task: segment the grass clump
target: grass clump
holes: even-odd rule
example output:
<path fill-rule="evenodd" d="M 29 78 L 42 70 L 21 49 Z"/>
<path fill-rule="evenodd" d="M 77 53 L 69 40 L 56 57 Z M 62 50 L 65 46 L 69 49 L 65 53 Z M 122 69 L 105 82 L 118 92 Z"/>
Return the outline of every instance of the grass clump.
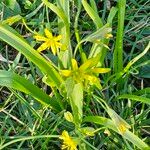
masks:
<path fill-rule="evenodd" d="M 148 129 L 149 121 L 148 117 L 150 100 L 149 95 L 150 91 L 148 83 L 149 75 L 146 70 L 149 66 L 149 55 L 148 53 L 150 46 L 146 33 L 148 30 L 148 16 L 143 13 L 148 11 L 147 6 L 149 2 L 139 1 L 140 2 L 122 0 L 114 3 L 107 1 L 102 2 L 91 0 L 89 2 L 85 0 L 70 1 L 60 0 L 55 0 L 51 2 L 47 0 L 23 1 L 10 0 L 0 2 L 1 16 L 0 29 L 1 49 L 0 62 L 1 60 L 0 81 L 0 91 L 2 96 L 0 108 L 0 149 L 70 149 L 74 150 L 79 149 L 149 149 Z M 139 27 L 143 24 L 143 30 Z M 140 18 L 141 13 L 144 17 Z"/>

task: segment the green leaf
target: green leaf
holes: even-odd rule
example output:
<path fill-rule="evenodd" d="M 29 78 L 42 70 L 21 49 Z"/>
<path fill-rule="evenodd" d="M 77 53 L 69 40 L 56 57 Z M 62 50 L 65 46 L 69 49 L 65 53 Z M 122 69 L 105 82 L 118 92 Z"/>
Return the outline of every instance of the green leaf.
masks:
<path fill-rule="evenodd" d="M 98 11 L 94 11 L 96 10 L 94 9 L 88 4 L 86 0 L 82 0 L 82 4 L 84 8 L 93 21 L 97 28 L 98 29 L 102 27 L 103 25 L 102 21 L 97 12 Z M 95 6 L 93 4 L 92 2 L 92 6 Z"/>
<path fill-rule="evenodd" d="M 10 17 L 3 21 L 2 20 L 2 24 L 7 24 L 11 26 L 13 24 L 17 22 L 23 18 L 19 15 L 15 15 L 15 16 Z"/>
<path fill-rule="evenodd" d="M 113 59 L 114 63 L 113 66 L 114 64 L 114 72 L 117 73 L 121 71 L 122 71 L 123 67 L 123 43 L 124 27 L 125 12 L 126 4 L 126 0 L 119 0 L 118 3 L 118 25 L 116 41 L 114 53 Z"/>
<path fill-rule="evenodd" d="M 103 42 L 103 39 L 105 39 L 107 34 L 111 32 L 112 30 L 109 25 L 110 24 L 108 24 L 104 25 L 101 29 L 100 27 L 98 30 L 91 34 L 87 36 L 78 43 L 75 49 L 74 56 L 76 54 L 77 50 L 82 43 L 87 42 L 92 42 L 98 46 L 98 45 L 105 46 Z"/>
<path fill-rule="evenodd" d="M 127 129 L 131 128 L 129 124 L 123 119 L 112 109 L 108 107 L 107 108 L 107 112 L 113 121 L 117 128 L 121 135 L 122 134 L 123 135 L 126 131 Z"/>
<path fill-rule="evenodd" d="M 107 23 L 111 26 L 112 26 L 112 22 L 118 10 L 118 8 L 114 7 L 112 7 L 110 11 L 107 19 Z"/>
<path fill-rule="evenodd" d="M 11 9 L 16 15 L 21 13 L 21 9 L 17 1 L 15 0 L 5 0 L 4 3 L 7 7 Z"/>
<path fill-rule="evenodd" d="M 120 134 L 119 130 L 117 128 L 115 123 L 111 120 L 107 118 L 98 116 L 88 116 L 84 118 L 83 121 L 84 122 L 88 122 L 92 123 L 91 122 L 102 125 L 107 128 L 111 129 L 119 134 Z M 148 148 L 148 145 L 145 143 L 138 137 L 134 134 L 128 130 L 122 135 L 123 134 L 121 134 L 123 137 L 131 142 L 139 148 L 143 150 L 143 149 Z"/>
<path fill-rule="evenodd" d="M 90 52 L 89 57 L 90 58 L 97 55 L 99 52 L 101 57 L 100 58 L 99 66 L 102 66 L 104 64 L 104 60 L 106 56 L 108 49 L 106 46 L 103 46 L 106 45 L 108 46 L 109 42 L 110 39 L 105 39 L 101 42 L 104 44 L 105 45 L 95 43 L 94 43 Z M 118 9 L 116 7 L 112 7 L 109 14 L 107 19 L 107 23 L 110 27 L 112 26 L 112 22 L 116 14 Z"/>
<path fill-rule="evenodd" d="M 83 109 L 82 111 L 83 107 L 83 89 L 81 84 L 79 83 L 77 84 L 75 84 L 75 85 L 72 92 L 71 96 L 70 101 L 72 108 L 75 120 L 75 123 L 79 125 L 80 125 L 81 121 L 82 123 Z"/>
<path fill-rule="evenodd" d="M 150 47 L 150 42 L 149 42 L 145 49 L 144 49 L 142 53 L 141 53 L 130 61 L 126 66 L 124 69 L 124 72 L 127 72 L 133 64 L 139 60 L 141 58 L 149 51 Z"/>
<path fill-rule="evenodd" d="M 81 41 L 83 42 L 87 41 L 94 42 L 97 40 L 101 40 L 107 37 L 105 36 L 113 30 L 108 26 L 110 25 L 106 24 L 106 25 L 96 31 L 88 36 L 84 39 Z"/>
<path fill-rule="evenodd" d="M 79 127 L 82 120 L 83 112 L 83 88 L 81 84 L 80 83 L 76 84 L 75 84 L 73 79 L 72 78 L 68 78 L 66 81 L 65 85 L 66 87 L 67 95 L 69 98 L 71 106 L 73 113 L 74 123 Z"/>
<path fill-rule="evenodd" d="M 25 41 L 19 33 L 18 33 L 12 28 L 4 24 L 1 24 L 0 22 L 0 39 L 6 42 L 10 45 L 16 49 L 24 55 L 31 61 L 40 68 L 41 71 L 49 78 L 54 82 L 57 87 L 59 87 L 63 80 L 62 79 L 58 72 L 54 69 L 54 67 L 35 50 Z"/>
<path fill-rule="evenodd" d="M 9 71 L 6 71 L 0 70 L 0 85 L 3 86 L 4 86 L 15 89 L 19 91 L 23 92 L 32 96 L 33 97 L 42 104 L 47 105 L 45 106 L 50 106 L 56 110 L 61 110 L 57 102 L 54 98 L 51 98 L 40 89 L 31 83 L 31 82 L 24 78 L 16 74 Z"/>
<path fill-rule="evenodd" d="M 118 95 L 117 99 L 128 99 L 132 100 L 137 101 L 148 104 L 150 105 L 150 98 L 146 98 L 146 97 L 139 96 L 127 94 L 124 94 L 119 96 Z"/>
<path fill-rule="evenodd" d="M 139 95 L 143 95 L 147 94 L 145 95 L 150 94 L 150 87 L 146 88 L 145 88 L 141 90 L 134 92 L 134 94 Z"/>

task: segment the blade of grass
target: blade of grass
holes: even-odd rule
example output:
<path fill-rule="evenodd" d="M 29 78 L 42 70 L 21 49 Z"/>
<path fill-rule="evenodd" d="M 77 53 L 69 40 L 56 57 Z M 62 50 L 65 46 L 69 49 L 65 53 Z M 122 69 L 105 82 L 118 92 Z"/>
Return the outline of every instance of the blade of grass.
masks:
<path fill-rule="evenodd" d="M 128 99 L 132 100 L 137 101 L 148 104 L 150 105 L 150 98 L 146 98 L 146 97 L 139 96 L 128 94 L 122 94 L 124 95 L 120 95 L 116 98 L 119 99 Z"/>
<path fill-rule="evenodd" d="M 22 136 L 18 137 L 20 136 L 16 137 L 8 137 L 8 139 L 13 139 L 12 141 L 5 143 L 7 144 L 1 145 L 0 146 L 0 150 L 5 148 L 12 144 L 16 143 L 17 142 L 28 140 L 30 140 L 42 138 L 59 138 L 59 135 L 39 135 L 37 136 L 28 136 L 24 137 Z"/>
<path fill-rule="evenodd" d="M 117 73 L 121 71 L 122 71 L 123 67 L 123 42 L 124 22 L 125 14 L 126 0 L 119 0 L 118 3 L 118 25 L 117 34 L 115 48 L 113 56 L 114 66 L 114 72 Z"/>
<path fill-rule="evenodd" d="M 97 12 L 88 4 L 86 0 L 82 0 L 82 4 L 84 8 L 90 17 L 93 21 L 96 26 L 97 29 L 101 28 L 103 25 L 102 21 Z"/>

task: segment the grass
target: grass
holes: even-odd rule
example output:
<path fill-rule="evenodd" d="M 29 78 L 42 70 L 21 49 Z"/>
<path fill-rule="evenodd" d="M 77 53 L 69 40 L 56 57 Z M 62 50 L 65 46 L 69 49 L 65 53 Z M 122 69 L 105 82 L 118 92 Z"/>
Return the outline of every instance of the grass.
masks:
<path fill-rule="evenodd" d="M 124 0 L 116 2 L 91 0 L 88 2 L 84 0 L 70 1 L 53 0 L 51 3 L 47 0 L 37 0 L 33 1 L 25 0 L 10 0 L 0 2 L 0 84 L 0 149 L 41 149 L 45 150 L 50 149 L 61 149 L 63 143 L 66 139 L 61 140 L 60 137 L 64 130 L 68 132 L 70 139 L 77 145 L 77 149 L 81 149 L 86 150 L 95 149 L 149 149 L 148 145 L 150 144 L 149 134 L 150 122 L 149 115 L 150 93 L 149 82 L 150 74 L 149 70 L 150 58 L 148 51 L 150 47 L 149 41 L 150 23 L 148 10 L 150 2 L 142 0 L 138 1 L 133 0 L 129 1 Z M 42 43 L 34 38 L 35 34 L 44 36 L 45 27 L 56 35 L 62 35 L 61 43 L 62 47 L 57 51 L 57 55 L 53 54 L 50 49 L 40 53 L 36 51 Z M 122 12 L 122 8 L 125 8 L 125 17 Z M 108 73 L 108 68 L 112 69 Z"/>

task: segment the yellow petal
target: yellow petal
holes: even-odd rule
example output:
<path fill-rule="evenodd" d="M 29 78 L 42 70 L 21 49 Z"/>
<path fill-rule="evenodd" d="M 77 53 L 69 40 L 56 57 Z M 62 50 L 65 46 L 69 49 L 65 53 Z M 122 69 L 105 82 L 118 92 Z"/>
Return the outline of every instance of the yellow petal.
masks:
<path fill-rule="evenodd" d="M 61 48 L 62 46 L 62 44 L 58 42 L 55 42 L 55 44 L 57 48 Z"/>
<path fill-rule="evenodd" d="M 60 72 L 63 76 L 68 77 L 71 75 L 72 71 L 68 70 L 60 70 Z"/>
<path fill-rule="evenodd" d="M 69 137 L 69 135 L 67 131 L 65 129 L 62 133 L 62 137 L 63 136 L 67 138 Z"/>
<path fill-rule="evenodd" d="M 92 85 L 94 85 L 99 89 L 101 89 L 102 88 L 100 82 L 99 78 L 98 78 L 93 75 L 84 75 L 84 79 L 90 81 L 88 82 Z"/>
<path fill-rule="evenodd" d="M 90 70 L 92 71 L 90 72 L 95 73 L 106 73 L 111 71 L 111 69 L 109 68 L 95 68 Z"/>
<path fill-rule="evenodd" d="M 107 33 L 105 37 L 107 38 L 105 39 L 108 39 L 113 37 L 113 35 L 109 33 L 108 34 Z"/>
<path fill-rule="evenodd" d="M 33 37 L 38 41 L 46 41 L 48 39 L 43 36 L 37 35 Z"/>
<path fill-rule="evenodd" d="M 59 35 L 53 39 L 56 41 L 59 41 L 63 38 L 61 37 L 63 36 Z"/>
<path fill-rule="evenodd" d="M 51 32 L 47 29 L 44 30 L 46 36 L 51 39 L 52 37 L 53 39 L 53 36 Z"/>
<path fill-rule="evenodd" d="M 39 52 L 40 52 L 48 48 L 48 46 L 47 42 L 43 43 L 37 50 Z"/>
<path fill-rule="evenodd" d="M 100 57 L 100 55 L 96 55 L 98 56 L 88 59 L 84 64 L 82 64 L 79 69 L 81 71 L 87 71 L 85 70 L 90 69 L 98 64 Z"/>
<path fill-rule="evenodd" d="M 73 70 L 77 70 L 78 69 L 78 65 L 76 60 L 74 59 L 71 60 L 72 64 L 72 68 Z"/>
<path fill-rule="evenodd" d="M 53 54 L 56 55 L 57 51 L 57 48 L 54 42 L 52 40 L 51 45 L 51 49 Z"/>

